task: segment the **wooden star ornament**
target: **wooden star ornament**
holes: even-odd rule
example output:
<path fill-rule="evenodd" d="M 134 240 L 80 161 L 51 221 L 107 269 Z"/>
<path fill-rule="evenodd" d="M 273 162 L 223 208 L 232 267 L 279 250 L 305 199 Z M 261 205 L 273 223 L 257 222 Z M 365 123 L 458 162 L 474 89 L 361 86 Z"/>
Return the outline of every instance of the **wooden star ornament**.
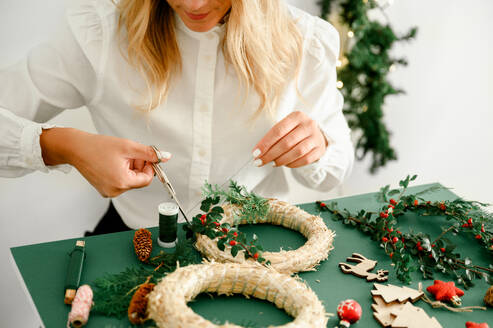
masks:
<path fill-rule="evenodd" d="M 479 323 L 469 322 L 470 321 L 466 322 L 466 328 L 489 328 L 489 325 L 486 323 Z"/>
<path fill-rule="evenodd" d="M 434 280 L 434 285 L 427 287 L 427 291 L 433 294 L 436 300 L 443 301 L 448 301 L 452 302 L 456 306 L 461 306 L 461 301 L 460 296 L 464 295 L 463 291 L 455 286 L 454 282 L 445 282 L 438 280 Z"/>

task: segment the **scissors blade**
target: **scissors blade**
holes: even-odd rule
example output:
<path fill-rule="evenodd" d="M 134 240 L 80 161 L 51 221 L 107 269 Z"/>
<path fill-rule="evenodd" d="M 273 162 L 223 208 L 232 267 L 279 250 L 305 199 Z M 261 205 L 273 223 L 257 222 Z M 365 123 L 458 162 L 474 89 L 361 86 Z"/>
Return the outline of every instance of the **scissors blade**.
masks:
<path fill-rule="evenodd" d="M 178 206 L 181 213 L 188 224 L 191 224 L 184 211 L 173 187 L 169 179 L 162 168 L 161 167 L 158 163 L 151 163 L 152 166 L 157 176 L 160 181 L 166 188 L 171 197 L 175 201 Z M 154 150 L 158 156 L 159 157 L 158 153 L 157 152 L 157 148 L 153 146 L 151 146 Z"/>

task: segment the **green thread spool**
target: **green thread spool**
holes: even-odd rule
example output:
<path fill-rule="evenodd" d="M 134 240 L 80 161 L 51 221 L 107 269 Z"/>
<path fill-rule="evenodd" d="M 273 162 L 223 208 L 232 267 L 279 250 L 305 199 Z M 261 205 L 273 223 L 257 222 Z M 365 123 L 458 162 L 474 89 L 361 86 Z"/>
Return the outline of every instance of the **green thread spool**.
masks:
<path fill-rule="evenodd" d="M 159 214 L 159 234 L 158 243 L 160 247 L 167 248 L 172 248 L 176 247 L 177 241 L 177 227 L 178 215 L 179 209 L 177 204 L 172 202 L 166 202 L 159 204 L 158 208 Z"/>
<path fill-rule="evenodd" d="M 85 241 L 81 240 L 77 240 L 74 248 L 70 254 L 70 260 L 67 273 L 65 285 L 65 293 L 64 304 L 71 304 L 75 296 L 77 288 L 79 287 L 83 266 L 85 254 Z"/>

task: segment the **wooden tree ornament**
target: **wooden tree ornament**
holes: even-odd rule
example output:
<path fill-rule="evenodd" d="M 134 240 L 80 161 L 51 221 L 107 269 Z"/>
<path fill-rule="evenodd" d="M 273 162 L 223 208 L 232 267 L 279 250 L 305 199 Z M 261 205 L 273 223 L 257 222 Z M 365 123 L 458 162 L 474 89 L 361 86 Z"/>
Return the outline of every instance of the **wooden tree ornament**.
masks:
<path fill-rule="evenodd" d="M 409 300 L 413 303 L 422 297 L 423 292 L 410 288 L 406 287 L 401 287 L 390 284 L 386 285 L 375 283 L 373 284 L 376 289 L 371 291 L 371 294 L 375 296 L 381 296 L 386 303 L 397 301 L 397 302 L 402 303 Z"/>
<path fill-rule="evenodd" d="M 394 310 L 391 314 L 396 317 L 395 318 L 391 325 L 392 328 L 424 328 L 422 327 L 431 328 L 442 328 L 439 322 L 433 317 L 429 317 L 424 310 L 411 304 L 412 303 L 408 302 L 404 304 L 402 308 Z"/>
<path fill-rule="evenodd" d="M 401 309 L 405 305 L 396 301 L 388 303 L 387 304 L 381 296 L 373 296 L 374 304 L 372 304 L 373 314 L 374 318 L 384 327 L 390 327 L 395 318 L 391 313 Z"/>
<path fill-rule="evenodd" d="M 424 327 L 429 328 L 436 328 L 441 327 L 437 320 L 429 317 L 423 309 L 413 306 L 411 302 L 419 300 L 424 294 L 420 291 L 406 287 L 395 286 L 390 284 L 386 285 L 375 283 L 374 285 L 375 289 L 371 291 L 373 296 L 374 304 L 372 304 L 373 314 L 374 318 L 384 327 L 403 328 L 420 328 Z"/>
<path fill-rule="evenodd" d="M 366 278 L 367 281 L 377 281 L 382 282 L 387 281 L 388 277 L 388 270 L 378 270 L 377 273 L 373 273 L 369 272 L 375 268 L 377 261 L 372 260 L 368 259 L 362 255 L 357 253 L 353 253 L 352 256 L 345 259 L 349 262 L 354 262 L 358 264 L 354 265 L 342 262 L 338 264 L 343 273 L 350 274 L 354 275 L 361 278 Z"/>

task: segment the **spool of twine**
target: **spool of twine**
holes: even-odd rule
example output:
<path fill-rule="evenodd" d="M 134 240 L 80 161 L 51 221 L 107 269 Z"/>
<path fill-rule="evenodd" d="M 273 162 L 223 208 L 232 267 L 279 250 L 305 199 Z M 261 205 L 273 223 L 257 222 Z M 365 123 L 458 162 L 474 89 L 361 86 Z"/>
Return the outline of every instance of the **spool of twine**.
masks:
<path fill-rule="evenodd" d="M 92 290 L 89 285 L 83 285 L 78 288 L 75 298 L 72 303 L 72 308 L 68 316 L 67 328 L 71 327 L 78 328 L 84 326 L 87 322 L 89 317 L 89 313 L 92 305 L 93 295 Z"/>

